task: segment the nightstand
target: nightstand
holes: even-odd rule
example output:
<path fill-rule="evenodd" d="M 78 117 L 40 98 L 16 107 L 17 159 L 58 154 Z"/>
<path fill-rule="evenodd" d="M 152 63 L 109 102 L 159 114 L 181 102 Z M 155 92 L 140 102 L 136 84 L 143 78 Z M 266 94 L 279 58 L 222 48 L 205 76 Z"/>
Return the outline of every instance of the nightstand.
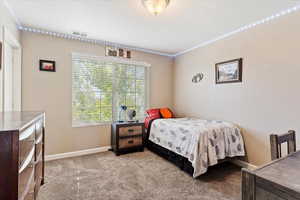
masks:
<path fill-rule="evenodd" d="M 115 153 L 117 156 L 123 153 L 125 153 L 137 151 L 143 151 L 144 149 L 144 142 L 145 128 L 144 123 L 130 122 L 118 123 L 120 122 L 116 122 L 111 125 L 111 141 L 112 149 Z"/>

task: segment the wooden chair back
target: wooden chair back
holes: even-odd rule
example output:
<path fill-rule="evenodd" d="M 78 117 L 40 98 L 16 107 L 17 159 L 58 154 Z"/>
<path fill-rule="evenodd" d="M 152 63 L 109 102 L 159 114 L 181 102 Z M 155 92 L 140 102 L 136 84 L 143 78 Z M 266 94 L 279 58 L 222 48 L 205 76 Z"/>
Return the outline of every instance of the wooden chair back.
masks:
<path fill-rule="evenodd" d="M 274 134 L 270 135 L 271 153 L 271 159 L 274 160 L 275 160 L 282 157 L 281 146 L 283 143 L 287 143 L 287 153 L 289 154 L 295 152 L 296 152 L 296 135 L 294 130 L 291 130 L 287 133 L 282 135 L 278 135 Z"/>

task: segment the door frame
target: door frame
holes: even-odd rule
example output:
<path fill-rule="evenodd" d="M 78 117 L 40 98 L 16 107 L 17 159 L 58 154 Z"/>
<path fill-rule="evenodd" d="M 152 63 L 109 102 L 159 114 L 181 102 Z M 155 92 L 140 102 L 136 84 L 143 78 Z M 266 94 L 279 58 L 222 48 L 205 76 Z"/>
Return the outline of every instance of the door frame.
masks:
<path fill-rule="evenodd" d="M 5 48 L 8 43 L 13 49 L 13 87 L 13 110 L 16 111 L 21 111 L 22 101 L 22 47 L 20 43 L 16 38 L 10 31 L 9 29 L 4 26 L 3 29 L 2 34 L 3 32 L 3 37 L 2 58 L 3 67 L 2 68 L 2 99 L 2 104 L 0 107 L 0 111 L 4 111 L 5 100 L 4 96 L 5 92 L 5 85 L 4 78 L 6 66 L 5 65 Z"/>

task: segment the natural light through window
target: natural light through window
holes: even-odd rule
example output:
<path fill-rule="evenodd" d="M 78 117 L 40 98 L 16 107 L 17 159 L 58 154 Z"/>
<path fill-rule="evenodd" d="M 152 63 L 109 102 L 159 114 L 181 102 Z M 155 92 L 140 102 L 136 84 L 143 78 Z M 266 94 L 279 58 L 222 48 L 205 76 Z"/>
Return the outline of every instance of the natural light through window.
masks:
<path fill-rule="evenodd" d="M 146 64 L 137 62 L 124 61 L 123 59 L 115 59 L 104 57 L 85 56 L 77 54 L 73 54 L 72 59 L 73 68 L 72 77 L 72 122 L 73 126 L 77 126 L 94 125 L 118 120 L 119 109 L 121 105 L 126 105 L 130 109 L 136 110 L 137 114 L 136 119 L 143 119 L 145 115 L 145 110 L 147 106 L 147 75 L 148 68 Z"/>

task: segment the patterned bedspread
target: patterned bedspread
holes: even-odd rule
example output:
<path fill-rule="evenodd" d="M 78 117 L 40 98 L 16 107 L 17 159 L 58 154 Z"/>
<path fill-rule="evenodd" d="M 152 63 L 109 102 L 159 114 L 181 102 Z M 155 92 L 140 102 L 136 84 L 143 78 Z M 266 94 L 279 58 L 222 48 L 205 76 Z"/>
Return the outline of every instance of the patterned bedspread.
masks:
<path fill-rule="evenodd" d="M 194 178 L 206 172 L 208 167 L 217 164 L 219 160 L 228 157 L 241 156 L 245 156 L 244 144 L 242 136 L 239 128 L 233 124 L 223 121 L 205 120 L 193 118 L 177 118 L 175 119 L 158 119 L 152 122 L 149 140 L 159 145 L 184 157 L 188 158 L 194 168 L 194 172 L 193 176 Z"/>

